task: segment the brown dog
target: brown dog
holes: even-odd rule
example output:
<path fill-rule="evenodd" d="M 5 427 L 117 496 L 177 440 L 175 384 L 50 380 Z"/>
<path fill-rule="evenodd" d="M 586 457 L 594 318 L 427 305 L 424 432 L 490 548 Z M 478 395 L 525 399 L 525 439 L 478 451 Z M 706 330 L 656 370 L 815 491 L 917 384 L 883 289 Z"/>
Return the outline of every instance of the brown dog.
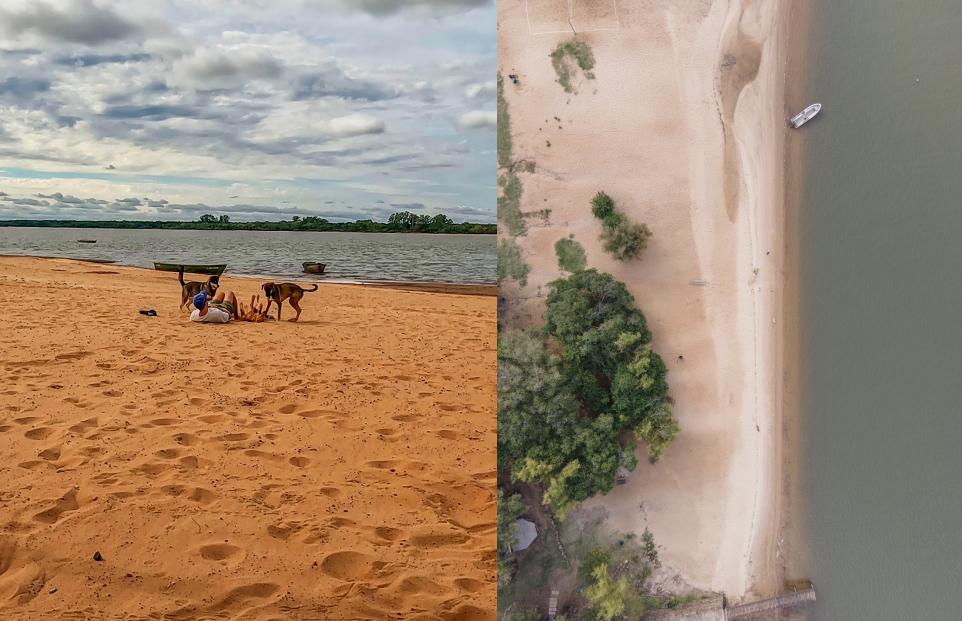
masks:
<path fill-rule="evenodd" d="M 179 279 L 182 289 L 182 300 L 179 307 L 182 309 L 187 305 L 188 310 L 193 297 L 202 291 L 206 292 L 209 298 L 213 298 L 219 285 L 219 276 L 215 275 L 211 276 L 205 283 L 193 281 L 184 281 L 184 272 L 182 268 L 179 273 Z"/>
<path fill-rule="evenodd" d="M 268 300 L 267 307 L 264 312 L 266 314 L 269 310 L 272 302 L 276 302 L 278 309 L 278 321 L 281 320 L 281 308 L 283 300 L 289 300 L 290 305 L 294 308 L 297 314 L 291 321 L 296 323 L 301 313 L 301 309 L 299 305 L 299 301 L 305 292 L 312 292 L 318 289 L 318 285 L 313 285 L 313 289 L 306 289 L 294 283 L 276 283 L 270 282 L 262 285 L 265 295 Z"/>

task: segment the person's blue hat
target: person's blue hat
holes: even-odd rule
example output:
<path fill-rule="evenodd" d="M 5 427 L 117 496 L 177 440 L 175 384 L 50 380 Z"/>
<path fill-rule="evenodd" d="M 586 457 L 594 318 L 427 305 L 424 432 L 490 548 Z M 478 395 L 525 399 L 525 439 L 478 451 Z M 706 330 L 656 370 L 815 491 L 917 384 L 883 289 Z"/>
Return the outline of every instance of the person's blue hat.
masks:
<path fill-rule="evenodd" d="M 202 291 L 194 296 L 192 301 L 194 306 L 198 309 L 202 309 L 206 305 L 207 301 L 207 296 L 206 292 Z"/>

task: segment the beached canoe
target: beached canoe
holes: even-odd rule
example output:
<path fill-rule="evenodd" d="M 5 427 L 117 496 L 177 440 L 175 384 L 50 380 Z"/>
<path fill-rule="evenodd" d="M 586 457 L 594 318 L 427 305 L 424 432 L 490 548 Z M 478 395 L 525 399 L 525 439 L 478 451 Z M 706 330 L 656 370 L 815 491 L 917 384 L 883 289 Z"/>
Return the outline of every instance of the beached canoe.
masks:
<path fill-rule="evenodd" d="M 326 268 L 326 264 L 322 263 L 314 262 L 306 262 L 302 264 L 304 273 L 315 274 L 323 274 Z"/>
<path fill-rule="evenodd" d="M 159 271 L 178 272 L 182 269 L 186 273 L 209 275 L 220 275 L 226 270 L 227 264 L 182 264 L 154 262 L 154 268 Z"/>

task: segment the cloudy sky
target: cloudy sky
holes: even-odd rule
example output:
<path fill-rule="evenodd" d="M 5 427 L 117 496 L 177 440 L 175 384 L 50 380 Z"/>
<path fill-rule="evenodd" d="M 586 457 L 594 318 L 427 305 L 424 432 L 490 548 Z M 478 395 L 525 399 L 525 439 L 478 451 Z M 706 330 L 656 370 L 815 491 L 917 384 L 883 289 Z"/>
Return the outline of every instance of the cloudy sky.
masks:
<path fill-rule="evenodd" d="M 495 20 L 492 0 L 0 0 L 0 218 L 141 219 L 195 219 L 202 213 L 229 214 L 235 220 L 286 219 L 293 215 L 319 215 L 333 219 L 385 218 L 396 210 L 449 214 L 457 221 L 494 222 L 495 184 Z"/>

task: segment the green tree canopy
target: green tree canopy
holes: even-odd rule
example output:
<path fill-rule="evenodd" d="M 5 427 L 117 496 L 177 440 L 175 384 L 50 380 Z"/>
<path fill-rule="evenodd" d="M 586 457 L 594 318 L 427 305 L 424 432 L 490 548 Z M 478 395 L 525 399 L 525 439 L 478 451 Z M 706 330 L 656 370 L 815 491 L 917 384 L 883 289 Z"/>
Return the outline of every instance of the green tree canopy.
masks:
<path fill-rule="evenodd" d="M 502 334 L 498 344 L 498 463 L 505 466 L 529 456 L 550 455 L 553 451 L 547 449 L 542 453 L 542 447 L 553 447 L 562 444 L 572 436 L 579 411 L 579 404 L 564 376 L 558 358 L 547 353 L 543 336 L 535 331 L 508 331 Z"/>
<path fill-rule="evenodd" d="M 498 469 L 509 472 L 514 480 L 541 486 L 544 504 L 562 518 L 572 504 L 613 489 L 619 467 L 635 468 L 633 434 L 647 443 L 652 461 L 659 457 L 679 431 L 667 401 L 666 365 L 650 345 L 651 339 L 644 316 L 623 284 L 593 268 L 550 283 L 542 332 L 510 331 L 502 334 L 498 349 Z"/>
<path fill-rule="evenodd" d="M 619 260 L 626 261 L 636 258 L 643 252 L 651 235 L 649 228 L 644 224 L 631 223 L 621 214 L 616 211 L 613 199 L 604 192 L 599 191 L 592 200 L 592 212 L 595 217 L 602 221 L 602 239 L 604 249 Z"/>
<path fill-rule="evenodd" d="M 517 542 L 516 522 L 524 512 L 524 505 L 521 496 L 517 494 L 507 496 L 500 487 L 497 492 L 497 539 L 498 551 L 502 556 L 508 554 Z"/>
<path fill-rule="evenodd" d="M 596 618 L 605 621 L 614 621 L 639 619 L 644 612 L 644 607 L 641 597 L 633 589 L 626 576 L 622 576 L 616 580 L 611 576 L 607 565 L 597 565 L 592 573 L 593 582 L 585 589 L 585 595 L 591 606 Z"/>

